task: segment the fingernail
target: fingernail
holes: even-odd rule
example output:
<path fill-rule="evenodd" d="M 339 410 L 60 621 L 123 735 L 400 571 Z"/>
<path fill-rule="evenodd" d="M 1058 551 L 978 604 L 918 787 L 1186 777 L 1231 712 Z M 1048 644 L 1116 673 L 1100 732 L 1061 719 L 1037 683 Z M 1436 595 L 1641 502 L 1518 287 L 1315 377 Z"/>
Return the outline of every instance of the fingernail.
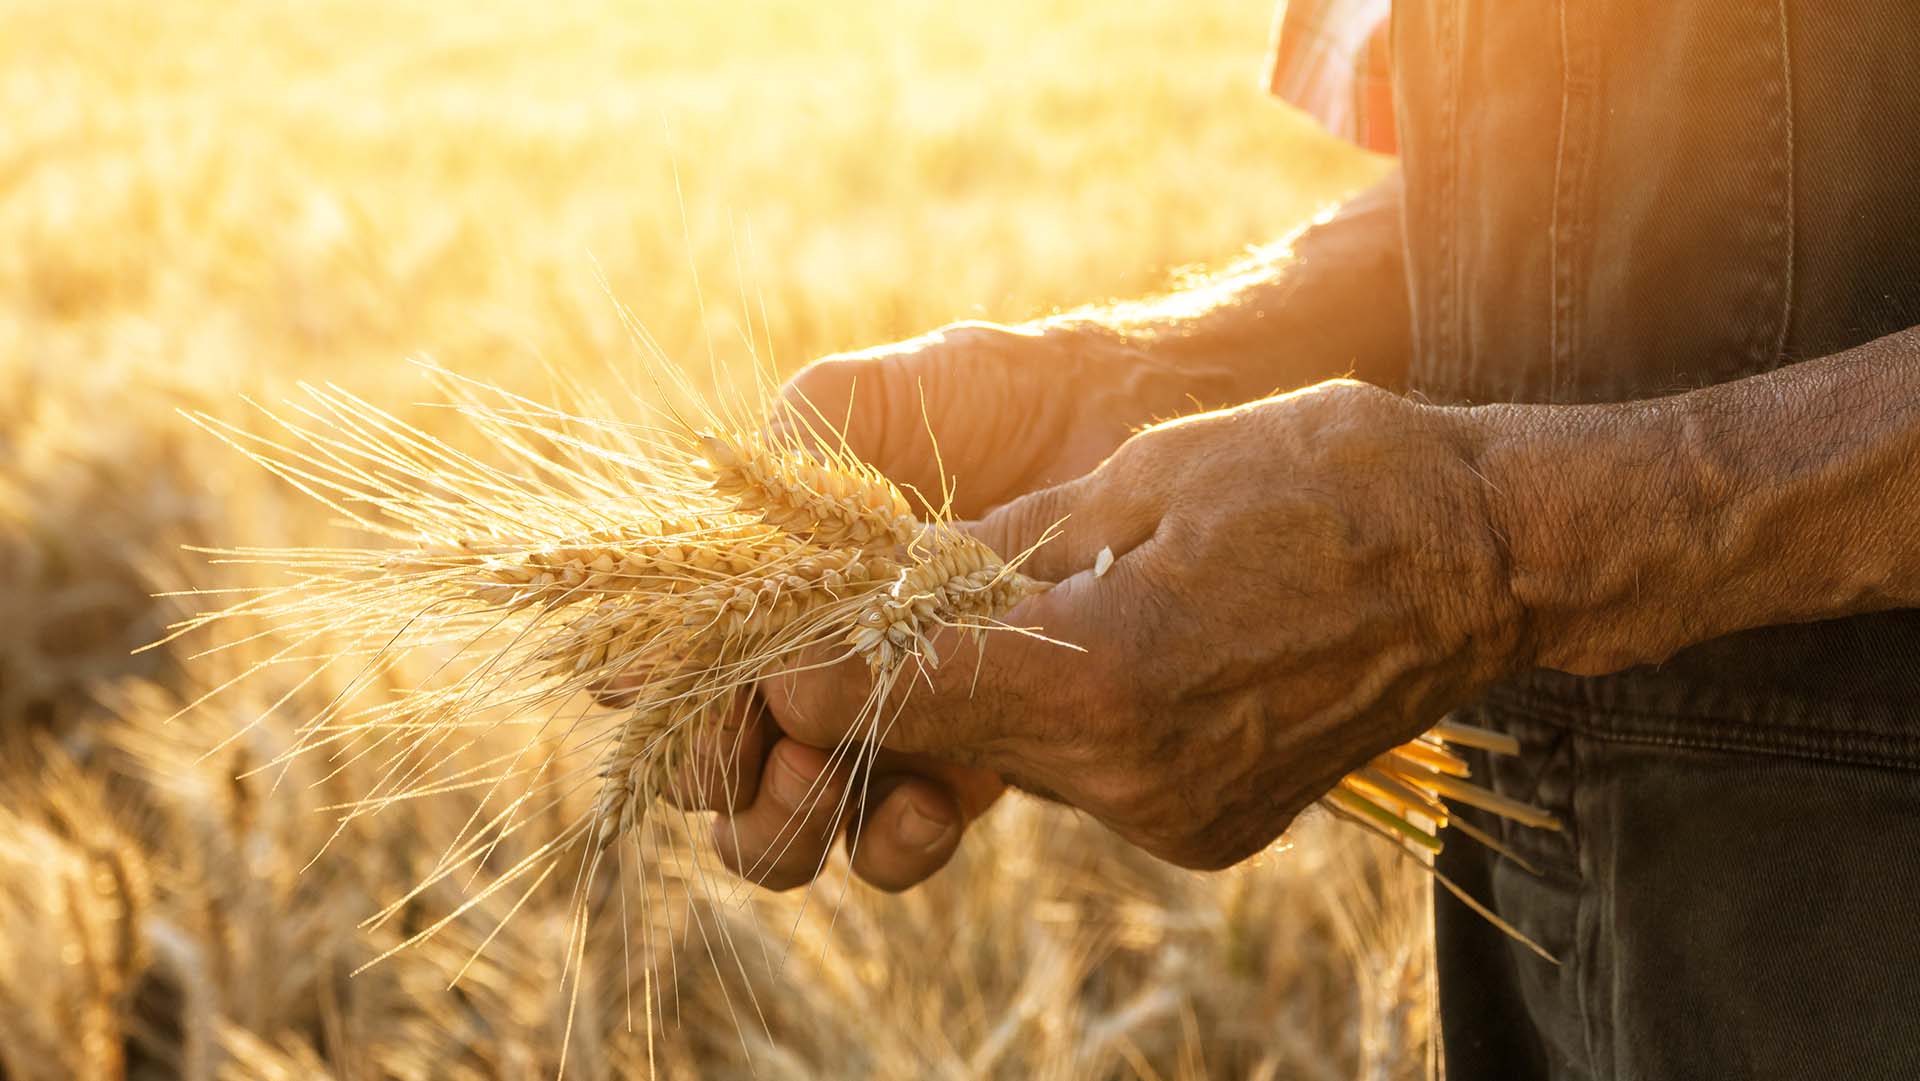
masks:
<path fill-rule="evenodd" d="M 807 799 L 814 780 L 805 775 L 792 765 L 786 755 L 776 755 L 769 782 L 775 797 L 788 806 L 797 807 Z"/>
<path fill-rule="evenodd" d="M 929 815 L 917 801 L 909 796 L 898 827 L 898 837 L 908 845 L 923 850 L 932 850 L 944 841 L 953 828 L 953 821 L 945 815 Z"/>

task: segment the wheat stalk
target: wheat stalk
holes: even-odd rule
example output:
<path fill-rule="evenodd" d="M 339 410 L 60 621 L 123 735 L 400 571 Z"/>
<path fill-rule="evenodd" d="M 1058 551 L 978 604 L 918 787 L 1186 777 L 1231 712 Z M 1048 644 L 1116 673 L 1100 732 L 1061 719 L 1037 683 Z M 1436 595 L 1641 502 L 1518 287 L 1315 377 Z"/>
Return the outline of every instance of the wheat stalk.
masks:
<path fill-rule="evenodd" d="M 824 459 L 797 449 L 776 447 L 756 436 L 708 432 L 700 440 L 713 489 L 744 512 L 758 515 L 761 521 L 826 547 L 889 548 L 912 544 L 921 527 L 903 494 L 873 467 L 844 454 Z"/>
<path fill-rule="evenodd" d="M 261 432 L 196 413 L 194 420 L 335 511 L 367 540 L 338 548 L 216 550 L 215 559 L 277 566 L 289 579 L 174 627 L 175 635 L 264 620 L 288 643 L 258 669 L 356 667 L 345 692 L 304 723 L 284 760 L 303 753 L 380 761 L 379 784 L 342 812 L 346 820 L 453 788 L 482 789 L 489 798 L 414 895 L 449 875 L 483 869 L 500 841 L 558 813 L 571 823 L 501 872 L 460 911 L 520 878 L 538 884 L 569 851 L 586 852 L 591 870 L 618 841 L 631 835 L 758 680 L 819 655 L 863 659 L 873 690 L 850 731 L 877 740 L 880 712 L 907 673 L 941 663 L 933 642 L 944 628 L 976 636 L 995 630 L 1021 599 L 1046 588 L 930 505 L 917 515 L 905 494 L 831 435 L 801 425 L 802 442 L 701 402 L 624 425 L 549 406 L 429 366 L 448 406 L 468 420 L 480 449 L 468 451 L 334 387 L 304 387 L 306 398 L 265 416 Z M 1506 736 L 1445 725 L 1347 777 L 1323 802 L 1334 811 L 1418 850 L 1437 850 L 1451 798 L 1537 827 L 1558 828 L 1552 817 L 1473 784 L 1451 744 L 1511 753 Z M 521 731 L 522 752 L 473 760 L 484 734 Z M 411 663 L 421 674 L 397 684 L 387 676 Z M 372 921 L 401 911 L 405 897 Z"/>

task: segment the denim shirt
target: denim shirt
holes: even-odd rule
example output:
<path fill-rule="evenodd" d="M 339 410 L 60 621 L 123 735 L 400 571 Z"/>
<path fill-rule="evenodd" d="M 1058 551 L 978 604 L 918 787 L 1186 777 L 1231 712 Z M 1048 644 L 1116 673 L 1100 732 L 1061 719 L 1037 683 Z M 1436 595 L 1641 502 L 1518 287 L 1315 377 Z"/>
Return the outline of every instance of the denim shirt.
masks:
<path fill-rule="evenodd" d="M 1411 388 L 1437 401 L 1590 403 L 1655 396 L 1754 375 L 1920 324 L 1920 12 L 1907 0 L 1399 0 L 1393 22 L 1397 114 L 1405 179 L 1404 244 L 1412 326 Z M 1456 840 L 1441 867 L 1558 955 L 1560 967 L 1536 960 L 1442 895 L 1437 916 L 1445 1051 L 1450 1079 L 1920 1077 L 1920 715 L 1920 611 L 1749 631 L 1691 648 L 1665 663 L 1591 680 L 1540 671 L 1496 689 L 1464 719 L 1513 731 L 1527 748 L 1521 758 L 1476 763 L 1501 791 L 1560 811 L 1568 829 L 1549 835 L 1479 819 L 1538 867 L 1538 875 Z"/>

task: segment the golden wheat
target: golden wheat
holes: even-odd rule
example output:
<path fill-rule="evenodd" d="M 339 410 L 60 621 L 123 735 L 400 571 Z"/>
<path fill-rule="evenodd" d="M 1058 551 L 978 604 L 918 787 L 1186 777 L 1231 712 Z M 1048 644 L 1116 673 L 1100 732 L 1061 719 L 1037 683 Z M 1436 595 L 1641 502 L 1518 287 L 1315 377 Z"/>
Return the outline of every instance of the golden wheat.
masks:
<path fill-rule="evenodd" d="M 347 688 L 307 721 L 281 763 L 306 753 L 378 763 L 377 783 L 343 811 L 347 821 L 443 790 L 481 790 L 489 798 L 418 889 L 485 867 L 500 844 L 558 812 L 570 823 L 503 868 L 470 904 L 521 878 L 537 885 L 576 846 L 592 861 L 649 820 L 649 808 L 684 777 L 704 736 L 721 730 L 757 680 L 816 655 L 866 659 L 876 690 L 852 731 L 871 734 L 886 698 L 914 666 L 938 664 L 931 638 L 944 625 L 980 634 L 1038 585 L 930 507 L 923 522 L 891 483 L 830 440 L 808 449 L 751 431 L 697 400 L 645 423 L 617 424 L 539 404 L 429 366 L 429 374 L 490 456 L 419 431 L 369 403 L 331 388 L 306 388 L 308 401 L 262 412 L 272 433 L 196 415 L 197 421 L 370 536 L 365 547 L 219 550 L 216 559 L 279 566 L 291 580 L 180 624 L 175 633 L 214 632 L 239 616 L 275 627 L 289 644 L 258 667 L 347 671 Z M 482 736 L 503 729 L 524 733 L 524 753 L 469 762 Z M 883 649 L 857 635 L 862 618 L 882 620 Z M 387 676 L 413 661 L 420 677 L 397 684 Z M 424 941 L 444 920 L 406 940 Z M 571 793 L 591 788 L 584 806 Z"/>
<path fill-rule="evenodd" d="M 669 756 L 649 753 L 653 744 L 673 728 L 671 708 L 649 703 L 631 708 L 622 724 L 618 741 L 612 749 L 602 773 L 605 780 L 595 798 L 592 814 L 594 844 L 603 848 L 631 831 L 645 812 L 647 795 L 660 789 L 669 770 L 677 763 Z"/>
<path fill-rule="evenodd" d="M 215 657 L 186 660 L 202 638 L 128 657 L 179 612 L 178 544 L 343 545 L 324 506 L 240 470 L 165 412 L 183 400 L 231 418 L 236 390 L 279 396 L 300 377 L 347 382 L 383 405 L 424 398 L 392 360 L 427 343 L 457 369 L 529 387 L 543 364 L 592 380 L 620 332 L 598 280 L 635 299 L 670 350 L 693 357 L 759 300 L 716 295 L 698 312 L 687 278 L 719 283 L 744 257 L 772 320 L 758 337 L 789 361 L 897 337 L 967 313 L 1015 317 L 1160 285 L 1159 268 L 1219 259 L 1285 229 L 1378 170 L 1219 72 L 1244 64 L 1270 13 L 1256 3 L 1129 6 L 1124 41 L 1106 20 L 1061 19 L 1034 5 L 917 7 L 870 26 L 806 2 L 703 5 L 675 19 L 639 19 L 607 0 L 469 10 L 332 0 L 281 10 L 200 0 L 136 7 L 77 0 L 10 22 L 8 179 L 0 439 L 0 724 L 50 728 L 108 801 L 157 877 L 156 903 L 130 913 L 154 960 L 109 1007 L 121 1016 L 129 1076 L 553 1077 L 564 999 L 554 991 L 566 891 L 544 890 L 463 970 L 514 897 L 497 895 L 398 964 L 342 978 L 414 923 L 361 932 L 353 924 L 421 876 L 490 785 L 399 804 L 361 818 L 307 870 L 344 804 L 379 784 L 388 755 L 316 746 L 286 767 L 263 768 L 360 668 L 352 659 L 286 696 L 335 644 L 321 635 L 186 719 L 165 718 L 288 644 L 283 616 L 208 629 L 222 641 L 268 631 Z M 1165 1076 L 1399 1076 L 1424 1057 L 1423 907 L 1372 842 L 1339 844 L 1341 825 L 1305 821 L 1288 857 L 1199 878 L 1148 863 L 1088 822 L 1026 800 L 1004 800 L 939 879 L 903 898 L 840 890 L 846 861 L 836 857 L 811 905 L 794 894 L 641 918 L 632 860 L 595 915 L 594 962 L 567 1076 L 687 1077 L 924 1076 L 1100 1076 L 1149 1070 Z M 23 996 L 0 1030 L 49 1023 L 58 1054 L 0 1033 L 0 1072 L 17 1081 L 111 1071 L 62 1019 L 63 985 L 88 975 L 58 958 L 54 920 L 34 911 L 0 925 L 50 928 L 0 981 Z M 675 1025 L 651 1032 L 621 1009 L 630 955 L 635 1000 L 646 985 L 638 942 L 673 913 L 685 934 L 660 938 Z M 1101 76 L 1139 60 L 1157 65 L 1119 125 L 1060 106 L 1106 94 Z M 583 719 L 574 796 L 494 850 L 496 864 L 579 809 L 601 783 Z M 721 972 L 709 957 L 727 933 L 771 938 L 776 964 Z M 191 566 L 193 584 L 238 589 L 279 582 L 271 568 Z M 421 683 L 451 642 L 369 684 L 362 703 Z M 688 184 L 689 247 L 668 243 L 674 199 L 661 129 Z M 470 750 L 473 763 L 527 742 L 537 727 L 515 717 Z M 902 81 L 956 50 L 989 63 L 970 78 Z M 6 807 L 37 820 L 47 781 L 24 772 Z M 100 913 L 123 903 L 83 875 L 66 899 Z M 588 536 L 586 523 L 506 538 L 516 550 Z M 460 419 L 409 408 L 405 417 L 434 435 L 458 435 Z M 1005 79 L 1042 55 L 1102 57 L 1097 71 L 1067 63 Z M 461 875 L 415 907 L 442 911 L 475 887 Z M 898 91 L 928 96 L 927 123 L 901 124 Z M 41 858 L 12 866 L 0 891 L 52 873 Z M 1196 160 L 1220 199 L 1191 199 Z M 47 85 L 72 86 L 57 109 L 35 109 Z M 103 716 L 133 681 L 148 696 Z M 271 711 L 220 754 L 200 752 Z M 769 58 L 801 76 L 766 82 Z M 87 31 L 132 15 L 127 34 Z M 264 82 L 237 55 L 275 66 Z"/>
<path fill-rule="evenodd" d="M 902 565 L 884 592 L 860 611 L 844 640 L 876 670 L 888 670 L 908 656 L 928 657 L 938 662 L 929 636 L 942 625 L 981 630 L 1043 585 L 1018 572 L 980 540 L 950 527 L 934 526 L 924 529 L 909 546 L 912 558 Z"/>
<path fill-rule="evenodd" d="M 650 821 L 650 807 L 677 786 L 761 679 L 795 664 L 862 659 L 872 686 L 844 753 L 857 766 L 874 754 L 882 713 L 915 668 L 939 666 L 935 642 L 944 630 L 979 637 L 1045 584 L 1020 573 L 1024 552 L 1005 558 L 929 505 L 923 521 L 900 490 L 831 435 L 810 429 L 805 445 L 730 418 L 767 412 L 686 402 L 649 423 L 617 424 L 523 399 L 436 368 L 428 372 L 506 466 L 494 465 L 342 392 L 307 388 L 311 402 L 267 417 L 283 431 L 274 438 L 201 416 L 204 425 L 373 536 L 368 547 L 223 551 L 222 558 L 281 566 L 293 580 L 182 624 L 177 633 L 213 628 L 235 615 L 276 624 L 291 644 L 263 666 L 359 664 L 345 691 L 308 721 L 285 758 L 321 750 L 333 757 L 384 756 L 375 789 L 344 810 L 348 821 L 424 794 L 478 787 L 495 797 L 452 842 L 418 889 L 485 867 L 500 844 L 570 803 L 575 787 L 592 787 L 586 805 L 442 920 L 404 940 L 411 945 L 518 879 L 536 886 L 576 847 L 587 854 L 589 879 L 614 845 Z M 1449 742 L 1507 753 L 1509 740 L 1496 734 L 1448 725 L 1373 760 L 1325 797 L 1328 808 L 1419 852 L 1438 849 L 1450 798 L 1541 828 L 1558 828 L 1551 816 L 1473 784 Z M 524 753 L 465 765 L 478 735 L 509 726 L 525 730 Z M 420 680 L 395 686 L 385 677 L 412 655 L 432 659 Z"/>
<path fill-rule="evenodd" d="M 812 455 L 796 447 L 782 448 L 761 437 L 710 431 L 699 438 L 713 490 L 769 525 L 804 537 L 824 547 L 851 546 L 860 549 L 897 547 L 911 544 L 921 528 L 902 492 L 875 469 L 848 454 Z"/>

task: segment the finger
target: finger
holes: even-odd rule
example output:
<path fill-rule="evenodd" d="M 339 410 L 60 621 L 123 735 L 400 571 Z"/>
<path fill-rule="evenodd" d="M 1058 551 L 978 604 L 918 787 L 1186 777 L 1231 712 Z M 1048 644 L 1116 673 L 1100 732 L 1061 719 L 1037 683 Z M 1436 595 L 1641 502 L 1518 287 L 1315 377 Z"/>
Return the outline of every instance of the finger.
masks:
<path fill-rule="evenodd" d="M 1094 567 L 1103 547 L 1118 557 L 1150 539 L 1158 525 L 1161 511 L 1149 492 L 1104 467 L 1084 477 L 1025 495 L 998 507 L 978 521 L 961 526 L 1008 560 L 1018 560 L 1022 572 L 1041 581 L 1059 582 Z"/>
<path fill-rule="evenodd" d="M 976 636 L 946 629 L 932 639 L 938 664 L 907 665 L 884 700 L 876 700 L 872 676 L 860 657 L 827 658 L 762 680 L 762 694 L 777 725 L 787 733 L 815 744 L 836 744 L 851 738 L 876 738 L 885 747 L 980 763 L 981 749 L 1006 734 L 1018 735 L 1019 717 L 1037 714 L 1063 716 L 1089 707 L 1088 695 L 1103 679 L 1094 662 L 1112 653 L 1101 648 L 1103 635 L 1110 633 L 1121 601 L 1088 574 L 1073 578 L 1027 600 L 1001 618 L 1012 628 L 1037 628 L 1031 634 L 1008 629 Z"/>
<path fill-rule="evenodd" d="M 1046 708 L 1083 708 L 1096 700 L 1101 671 L 1071 647 L 1093 650 L 1127 622 L 1120 579 L 1098 580 L 1093 570 L 1101 549 L 1109 547 L 1120 561 L 1153 537 L 1161 518 L 1156 485 L 1129 484 L 1127 463 L 1113 460 L 1092 475 L 1015 499 L 967 528 L 1034 578 L 1056 584 L 1000 617 L 1007 627 L 1029 629 L 962 636 L 952 629 L 934 636 L 930 662 L 907 667 L 884 701 L 876 699 L 871 674 L 859 657 L 815 655 L 809 662 L 761 682 L 762 692 L 781 729 L 816 745 L 834 746 L 872 725 L 885 746 L 940 755 L 968 755 L 1005 729 L 1015 715 Z"/>
<path fill-rule="evenodd" d="M 867 796 L 872 803 L 848 837 L 852 871 L 881 890 L 898 892 L 921 882 L 942 868 L 956 851 L 966 822 L 956 799 L 944 786 L 928 779 L 906 776 L 875 781 L 876 791 Z"/>
<path fill-rule="evenodd" d="M 755 799 L 743 811 L 717 819 L 713 836 L 723 863 L 741 876 L 772 890 L 785 890 L 810 882 L 816 877 L 846 818 L 850 760 L 790 739 L 779 740 L 770 751 Z"/>
<path fill-rule="evenodd" d="M 949 860 L 970 824 L 981 816 L 1006 789 L 1000 777 L 988 771 L 884 752 L 877 758 L 871 790 L 862 794 L 863 810 L 849 827 L 848 843 L 853 871 L 874 885 L 890 891 L 902 890 L 930 877 Z M 942 832 L 949 823 L 954 827 L 949 835 Z"/>
<path fill-rule="evenodd" d="M 886 462 L 902 457 L 891 444 L 894 439 L 894 416 L 909 404 L 914 383 L 901 358 L 888 355 L 849 354 L 816 361 L 800 371 L 782 387 L 780 401 L 769 420 L 769 429 L 777 436 L 791 439 L 803 446 L 828 449 L 844 447 L 865 462 Z M 916 482 L 924 478 L 905 478 Z"/>
<path fill-rule="evenodd" d="M 837 746 L 862 733 L 857 726 L 865 720 L 872 678 L 864 661 L 841 647 L 820 647 L 806 653 L 797 665 L 762 679 L 758 689 L 778 730 L 813 746 Z"/>
<path fill-rule="evenodd" d="M 771 717 L 757 695 L 742 694 L 717 725 L 705 728 L 694 735 L 687 762 L 670 781 L 666 795 L 672 805 L 687 811 L 736 811 L 748 807 L 756 797 L 767 752 L 777 736 Z"/>

